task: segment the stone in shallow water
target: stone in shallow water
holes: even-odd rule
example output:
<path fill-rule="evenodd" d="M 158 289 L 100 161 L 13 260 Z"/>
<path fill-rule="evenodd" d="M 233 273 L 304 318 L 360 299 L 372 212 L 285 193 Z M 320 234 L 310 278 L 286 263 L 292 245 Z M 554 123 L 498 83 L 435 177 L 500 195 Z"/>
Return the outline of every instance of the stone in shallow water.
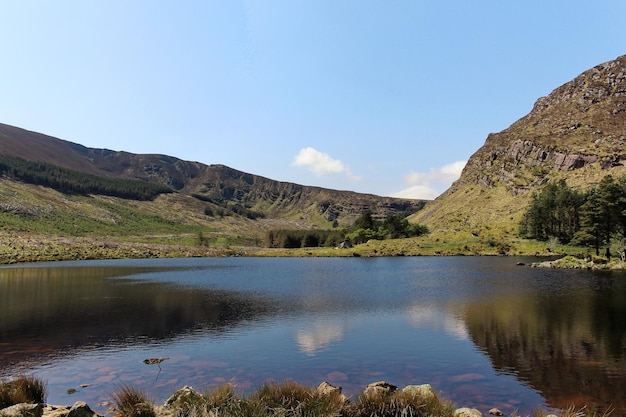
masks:
<path fill-rule="evenodd" d="M 345 373 L 338 371 L 334 371 L 328 374 L 327 375 L 328 379 L 336 381 L 346 381 L 349 379 L 347 375 Z"/>

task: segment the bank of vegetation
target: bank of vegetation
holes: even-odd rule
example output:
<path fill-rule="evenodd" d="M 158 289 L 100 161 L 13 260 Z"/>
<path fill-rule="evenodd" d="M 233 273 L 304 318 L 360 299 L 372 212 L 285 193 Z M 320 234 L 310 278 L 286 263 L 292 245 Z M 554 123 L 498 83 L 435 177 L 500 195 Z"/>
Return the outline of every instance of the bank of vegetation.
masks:
<path fill-rule="evenodd" d="M 30 161 L 17 157 L 6 155 L 0 155 L 0 175 L 29 184 L 44 186 L 68 194 L 86 195 L 91 194 L 104 195 L 135 200 L 152 200 L 161 194 L 174 192 L 171 188 L 164 185 L 152 183 L 140 180 L 112 178 L 101 177 L 63 168 L 49 163 L 34 161 Z"/>
<path fill-rule="evenodd" d="M 585 192 L 576 191 L 570 188 L 564 180 L 556 183 L 547 184 L 540 192 L 533 195 L 531 203 L 520 224 L 520 233 L 523 237 L 545 241 L 552 239 L 574 246 L 587 247 L 595 251 L 596 256 L 600 256 L 602 248 L 607 248 L 601 253 L 610 258 L 612 245 L 624 257 L 624 244 L 626 237 L 626 178 L 615 179 L 607 174 L 598 185 Z"/>
<path fill-rule="evenodd" d="M 349 242 L 349 245 L 358 245 L 373 240 L 380 240 L 416 237 L 428 234 L 428 228 L 423 225 L 409 223 L 405 214 L 392 214 L 381 220 L 374 219 L 371 213 L 367 212 L 359 216 L 350 227 L 343 229 L 308 230 L 296 229 L 280 229 L 268 231 L 265 236 L 265 246 L 271 248 L 294 249 L 298 248 L 337 247 L 343 242 Z"/>

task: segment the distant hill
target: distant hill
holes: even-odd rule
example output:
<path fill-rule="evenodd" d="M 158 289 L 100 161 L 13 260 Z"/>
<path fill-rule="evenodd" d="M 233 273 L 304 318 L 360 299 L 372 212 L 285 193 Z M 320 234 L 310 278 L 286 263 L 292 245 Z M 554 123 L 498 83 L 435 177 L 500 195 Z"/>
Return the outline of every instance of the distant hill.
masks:
<path fill-rule="evenodd" d="M 410 220 L 428 225 L 431 229 L 456 233 L 469 232 L 476 236 L 488 234 L 512 237 L 516 234 L 521 215 L 527 207 L 533 192 L 549 182 L 565 179 L 572 188 L 587 189 L 595 185 L 608 173 L 618 178 L 626 175 L 624 164 L 626 160 L 626 55 L 590 69 L 536 101 L 532 111 L 501 132 L 488 135 L 484 145 L 471 156 L 460 178 L 445 192 L 423 210 L 413 215 Z"/>
<path fill-rule="evenodd" d="M 150 154 L 133 154 L 128 152 L 89 148 L 78 144 L 0 123 L 0 154 L 21 158 L 26 161 L 38 161 L 96 177 L 120 180 L 138 180 L 167 187 L 186 202 L 190 198 L 207 206 L 209 210 L 226 210 L 235 215 L 251 218 L 264 218 L 277 221 L 272 224 L 281 227 L 281 220 L 306 228 L 314 227 L 327 228 L 334 226 L 351 224 L 355 218 L 367 210 L 377 217 L 384 217 L 391 214 L 417 210 L 423 206 L 424 201 L 384 197 L 347 191 L 340 191 L 276 181 L 256 175 L 243 172 L 221 165 L 207 165 L 197 162 L 184 161 L 171 156 Z"/>

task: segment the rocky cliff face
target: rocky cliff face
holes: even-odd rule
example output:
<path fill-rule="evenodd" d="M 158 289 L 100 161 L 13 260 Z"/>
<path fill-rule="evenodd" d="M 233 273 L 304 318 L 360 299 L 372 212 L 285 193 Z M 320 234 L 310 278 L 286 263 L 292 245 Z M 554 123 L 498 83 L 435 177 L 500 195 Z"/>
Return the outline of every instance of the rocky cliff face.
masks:
<path fill-rule="evenodd" d="M 517 121 L 502 132 L 490 134 L 481 148 L 471 156 L 459 180 L 453 185 L 423 212 L 416 215 L 416 219 L 428 222 L 434 222 L 443 227 L 443 214 L 454 215 L 456 211 L 448 209 L 460 207 L 465 211 L 462 217 L 470 216 L 486 218 L 498 222 L 504 215 L 514 219 L 526 205 L 531 192 L 548 181 L 566 179 L 573 187 L 586 188 L 596 183 L 606 174 L 625 175 L 623 164 L 626 158 L 626 55 L 587 70 L 571 81 L 557 88 L 550 94 L 537 100 L 531 112 Z M 498 203 L 489 200 L 499 188 L 504 188 L 505 192 L 498 190 L 498 199 L 510 199 L 504 212 L 496 213 Z M 465 209 L 455 201 L 461 196 L 474 207 Z"/>
<path fill-rule="evenodd" d="M 471 157 L 462 181 L 470 181 L 488 187 L 502 182 L 514 193 L 522 193 L 529 189 L 534 189 L 550 178 L 594 164 L 605 170 L 621 165 L 626 158 L 626 55 L 615 60 L 596 66 L 555 90 L 549 96 L 538 99 L 530 113 L 502 132 L 489 135 L 484 146 Z"/>

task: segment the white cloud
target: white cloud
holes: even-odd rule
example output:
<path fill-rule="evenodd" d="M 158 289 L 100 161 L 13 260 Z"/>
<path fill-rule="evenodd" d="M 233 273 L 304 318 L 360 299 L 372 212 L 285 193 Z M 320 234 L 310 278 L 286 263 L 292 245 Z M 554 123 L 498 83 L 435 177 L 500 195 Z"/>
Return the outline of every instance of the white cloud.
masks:
<path fill-rule="evenodd" d="M 321 152 L 311 147 L 307 147 L 300 150 L 300 152 L 295 157 L 292 163 L 292 166 L 301 167 L 305 167 L 310 171 L 319 176 L 329 174 L 336 174 L 343 173 L 353 180 L 359 180 L 360 177 L 353 175 L 349 167 L 345 165 L 341 160 L 333 159 L 330 155 Z"/>
<path fill-rule="evenodd" d="M 436 190 L 428 186 L 422 185 L 416 185 L 404 189 L 396 193 L 392 194 L 392 197 L 400 198 L 413 199 L 420 199 L 433 200 L 441 193 Z"/>
<path fill-rule="evenodd" d="M 445 165 L 436 169 L 431 169 L 427 172 L 411 172 L 404 177 L 406 188 L 396 193 L 392 194 L 392 197 L 422 199 L 434 199 L 451 185 L 455 180 L 459 178 L 464 167 L 467 161 L 458 161 Z"/>

